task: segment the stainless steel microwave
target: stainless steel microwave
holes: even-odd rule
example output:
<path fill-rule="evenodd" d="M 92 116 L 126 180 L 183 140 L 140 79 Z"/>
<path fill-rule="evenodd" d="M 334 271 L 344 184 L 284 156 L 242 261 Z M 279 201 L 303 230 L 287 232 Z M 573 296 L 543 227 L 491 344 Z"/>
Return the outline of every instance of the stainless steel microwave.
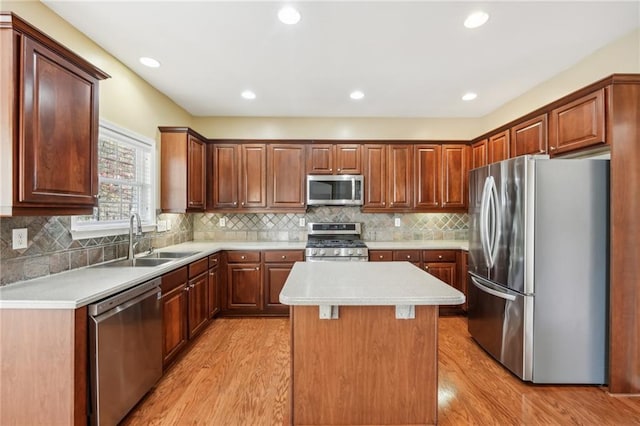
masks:
<path fill-rule="evenodd" d="M 307 206 L 314 206 L 323 205 L 334 206 L 359 206 L 363 204 L 363 175 L 307 175 Z"/>

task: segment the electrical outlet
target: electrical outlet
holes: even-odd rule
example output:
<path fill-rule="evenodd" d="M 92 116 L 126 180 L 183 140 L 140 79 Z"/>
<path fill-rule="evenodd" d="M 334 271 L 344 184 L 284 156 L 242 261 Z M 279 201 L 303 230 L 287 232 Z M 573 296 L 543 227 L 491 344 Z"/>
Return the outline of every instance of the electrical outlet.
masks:
<path fill-rule="evenodd" d="M 304 227 L 306 223 L 306 222 L 305 218 L 299 218 L 299 225 L 300 227 Z"/>
<path fill-rule="evenodd" d="M 222 227 L 226 227 L 226 219 L 225 217 L 221 217 L 219 220 L 219 226 Z"/>
<path fill-rule="evenodd" d="M 160 219 L 157 223 L 157 232 L 165 232 L 167 229 L 167 221 L 161 220 Z"/>
<path fill-rule="evenodd" d="M 12 234 L 12 247 L 15 251 L 15 249 L 22 249 L 27 248 L 28 244 L 28 235 L 27 228 L 22 228 L 20 229 L 13 229 Z"/>
<path fill-rule="evenodd" d="M 395 217 L 394 222 L 395 227 L 400 227 L 401 225 L 401 220 L 400 218 L 396 218 Z"/>
<path fill-rule="evenodd" d="M 168 231 L 172 229 L 172 222 L 173 221 L 169 220 L 164 221 L 166 222 L 166 230 Z"/>

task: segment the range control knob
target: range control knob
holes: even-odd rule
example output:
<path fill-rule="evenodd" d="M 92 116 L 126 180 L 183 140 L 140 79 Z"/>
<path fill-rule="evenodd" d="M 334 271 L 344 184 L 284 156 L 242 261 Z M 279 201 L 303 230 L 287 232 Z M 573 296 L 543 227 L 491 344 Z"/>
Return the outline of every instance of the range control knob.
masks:
<path fill-rule="evenodd" d="M 353 249 L 348 249 L 348 253 L 349 255 L 353 255 L 354 252 Z"/>
<path fill-rule="evenodd" d="M 334 249 L 334 253 L 335 255 L 339 255 L 340 253 L 340 249 Z"/>
<path fill-rule="evenodd" d="M 317 254 L 317 249 L 310 249 L 310 255 L 312 255 L 312 256 Z"/>
<path fill-rule="evenodd" d="M 325 251 L 324 249 L 320 249 L 319 254 L 320 255 L 322 256 L 325 255 Z"/>
<path fill-rule="evenodd" d="M 357 249 L 356 252 L 357 255 L 362 255 L 362 249 Z"/>

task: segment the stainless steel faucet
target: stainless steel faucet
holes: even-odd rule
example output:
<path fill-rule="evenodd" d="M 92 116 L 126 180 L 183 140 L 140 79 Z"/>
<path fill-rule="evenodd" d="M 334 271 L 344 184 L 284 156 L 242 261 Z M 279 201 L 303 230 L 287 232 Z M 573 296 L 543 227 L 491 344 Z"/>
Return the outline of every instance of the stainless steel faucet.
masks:
<path fill-rule="evenodd" d="M 133 241 L 134 237 L 134 218 L 137 222 L 136 232 L 135 230 L 135 235 L 138 236 L 142 235 L 141 221 L 138 213 L 133 212 L 130 217 L 129 238 L 128 256 L 128 260 L 133 260 L 135 256 L 134 255 L 134 250 L 137 243 L 136 241 L 135 245 Z"/>

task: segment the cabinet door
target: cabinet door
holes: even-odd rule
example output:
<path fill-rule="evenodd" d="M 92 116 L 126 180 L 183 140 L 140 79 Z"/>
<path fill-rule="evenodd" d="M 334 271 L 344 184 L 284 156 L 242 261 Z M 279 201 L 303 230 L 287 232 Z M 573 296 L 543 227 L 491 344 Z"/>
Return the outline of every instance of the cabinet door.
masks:
<path fill-rule="evenodd" d="M 358 144 L 339 144 L 335 146 L 335 152 L 336 174 L 361 174 L 361 156 L 362 146 Z"/>
<path fill-rule="evenodd" d="M 547 152 L 547 114 L 542 115 L 526 121 L 512 127 L 511 132 L 511 138 L 510 157 L 514 157 L 529 154 L 543 154 Z"/>
<path fill-rule="evenodd" d="M 364 208 L 382 208 L 386 207 L 387 188 L 386 169 L 386 145 L 364 145 L 364 181 L 365 191 Z"/>
<path fill-rule="evenodd" d="M 452 286 L 452 287 L 456 287 L 457 283 L 457 266 L 455 262 L 425 262 L 425 270 L 435 277 Z"/>
<path fill-rule="evenodd" d="M 314 144 L 307 147 L 307 173 L 320 175 L 327 174 L 334 174 L 334 144 Z"/>
<path fill-rule="evenodd" d="M 415 175 L 415 207 L 418 209 L 433 209 L 440 207 L 441 193 L 441 169 L 440 165 L 441 153 L 441 149 L 440 145 L 417 145 L 414 147 Z"/>
<path fill-rule="evenodd" d="M 241 146 L 241 152 L 240 197 L 241 208 L 265 208 L 267 204 L 266 193 L 266 146 L 263 144 L 246 144 Z"/>
<path fill-rule="evenodd" d="M 392 144 L 387 147 L 388 153 L 387 167 L 388 185 L 388 208 L 408 208 L 412 207 L 413 182 L 412 167 L 412 145 L 394 145 Z"/>
<path fill-rule="evenodd" d="M 16 161 L 18 176 L 18 193 L 13 196 L 21 206 L 49 205 L 53 207 L 86 208 L 90 211 L 96 203 L 98 190 L 97 153 L 98 119 L 98 80 L 54 52 L 24 36 L 23 68 L 23 98 L 21 123 L 23 134 L 18 151 L 20 158 Z M 3 98 L 2 102 L 10 102 Z"/>
<path fill-rule="evenodd" d="M 226 308 L 231 311 L 236 310 L 257 312 L 262 309 L 261 298 L 261 277 L 260 264 L 255 264 L 248 263 L 244 264 L 227 264 L 227 295 Z"/>
<path fill-rule="evenodd" d="M 206 324 L 209 317 L 208 306 L 208 273 L 205 272 L 189 280 L 188 293 L 188 337 L 191 338 L 201 331 Z"/>
<path fill-rule="evenodd" d="M 460 251 L 459 254 L 458 268 L 459 274 L 457 282 L 458 285 L 457 288 L 459 290 L 464 294 L 466 299 L 468 292 L 468 286 L 469 282 L 468 271 L 468 251 Z M 464 304 L 461 305 L 461 309 L 465 312 L 467 312 L 467 301 L 465 300 Z"/>
<path fill-rule="evenodd" d="M 187 342 L 188 337 L 187 322 L 188 299 L 187 292 L 187 283 L 185 283 L 176 287 L 162 296 L 163 321 L 163 365 L 167 365 L 179 352 Z"/>
<path fill-rule="evenodd" d="M 487 151 L 488 139 L 485 139 L 475 143 L 471 146 L 472 153 L 471 158 L 471 169 L 481 167 L 487 165 Z"/>
<path fill-rule="evenodd" d="M 551 154 L 557 154 L 606 143 L 605 138 L 605 88 L 595 92 L 555 109 L 550 113 L 549 122 L 549 149 Z"/>
<path fill-rule="evenodd" d="M 287 314 L 289 311 L 289 307 L 280 303 L 279 298 L 280 293 L 286 281 L 293 266 L 293 264 L 270 264 L 265 264 L 264 285 L 265 301 L 264 299 L 265 312 L 274 313 Z"/>
<path fill-rule="evenodd" d="M 491 136 L 488 141 L 488 164 L 501 161 L 509 158 L 509 150 L 510 140 L 509 131 L 507 130 L 498 134 Z"/>
<path fill-rule="evenodd" d="M 188 150 L 187 179 L 187 190 L 188 196 L 187 203 L 189 209 L 194 209 L 203 210 L 205 203 L 205 168 L 206 164 L 205 159 L 205 154 L 206 146 L 203 142 L 191 135 L 188 135 L 187 152 Z"/>
<path fill-rule="evenodd" d="M 219 313 L 221 308 L 220 297 L 220 289 L 219 268 L 215 267 L 210 269 L 208 273 L 208 302 L 207 306 L 208 313 L 208 317 L 212 318 Z"/>
<path fill-rule="evenodd" d="M 442 174 L 443 178 L 442 203 L 442 208 L 450 208 L 463 209 L 467 207 L 468 155 L 468 151 L 469 147 L 465 145 L 442 145 Z"/>
<path fill-rule="evenodd" d="M 213 146 L 213 158 L 212 162 L 213 172 L 213 179 L 212 183 L 213 189 L 213 209 L 238 208 L 238 177 L 239 179 L 238 165 L 239 161 L 238 156 L 238 146 L 227 144 L 217 144 Z"/>
<path fill-rule="evenodd" d="M 269 183 L 268 187 L 269 207 L 276 208 L 284 208 L 298 210 L 304 209 L 305 205 L 305 146 L 296 144 L 270 144 L 268 147 Z"/>

